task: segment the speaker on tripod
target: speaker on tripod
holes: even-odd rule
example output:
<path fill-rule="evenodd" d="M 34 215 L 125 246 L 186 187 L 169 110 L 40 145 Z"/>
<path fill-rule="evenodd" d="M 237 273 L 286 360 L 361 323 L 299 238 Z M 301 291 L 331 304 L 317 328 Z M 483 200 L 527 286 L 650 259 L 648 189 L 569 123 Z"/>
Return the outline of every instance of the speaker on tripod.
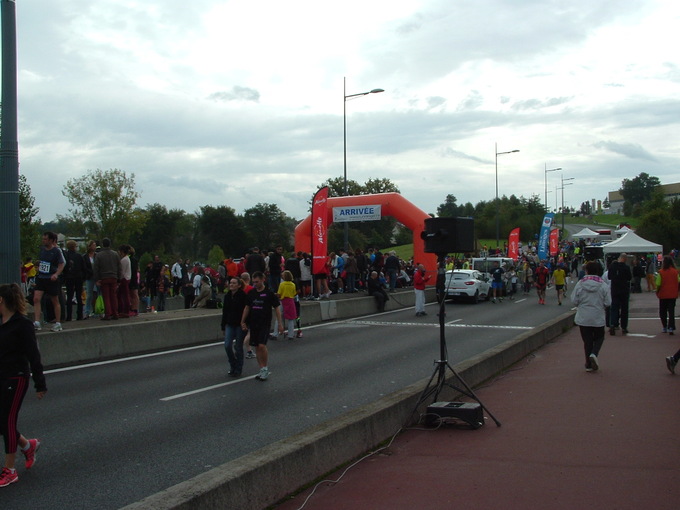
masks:
<path fill-rule="evenodd" d="M 421 233 L 421 237 L 425 242 L 424 252 L 445 255 L 449 253 L 473 252 L 475 248 L 474 231 L 474 221 L 472 218 L 454 217 L 450 218 L 430 218 L 425 220 L 425 230 Z"/>
<path fill-rule="evenodd" d="M 445 334 L 445 258 L 447 254 L 474 251 L 474 220 L 470 218 L 430 218 L 425 220 L 425 230 L 420 234 L 425 243 L 425 253 L 436 253 L 438 260 L 437 292 L 439 301 L 440 358 L 434 362 L 435 369 L 420 397 L 413 412 L 431 396 L 434 395 L 433 403 L 427 407 L 426 424 L 432 424 L 438 420 L 442 421 L 453 418 L 466 422 L 473 428 L 480 428 L 484 423 L 482 410 L 486 410 L 497 426 L 502 425 L 482 403 L 473 391 L 448 362 Z M 445 385 L 476 402 L 471 403 L 461 402 L 439 402 L 438 397 Z M 463 388 L 448 382 L 446 376 L 447 368 Z"/>

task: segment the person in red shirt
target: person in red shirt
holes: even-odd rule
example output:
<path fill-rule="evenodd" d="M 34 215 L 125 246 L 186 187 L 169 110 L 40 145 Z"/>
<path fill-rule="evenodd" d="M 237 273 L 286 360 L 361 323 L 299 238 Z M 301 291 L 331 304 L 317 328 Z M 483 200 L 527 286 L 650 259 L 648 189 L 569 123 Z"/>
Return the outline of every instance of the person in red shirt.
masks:
<path fill-rule="evenodd" d="M 432 275 L 426 275 L 426 270 L 423 264 L 419 263 L 415 272 L 414 273 L 414 281 L 415 303 L 416 316 L 423 316 L 427 315 L 424 308 L 425 306 L 425 289 L 426 283 L 430 280 Z"/>
<path fill-rule="evenodd" d="M 538 296 L 539 304 L 545 304 L 545 295 L 548 279 L 549 281 L 549 271 L 545 266 L 545 262 L 541 261 L 538 268 L 534 271 L 534 278 Z"/>

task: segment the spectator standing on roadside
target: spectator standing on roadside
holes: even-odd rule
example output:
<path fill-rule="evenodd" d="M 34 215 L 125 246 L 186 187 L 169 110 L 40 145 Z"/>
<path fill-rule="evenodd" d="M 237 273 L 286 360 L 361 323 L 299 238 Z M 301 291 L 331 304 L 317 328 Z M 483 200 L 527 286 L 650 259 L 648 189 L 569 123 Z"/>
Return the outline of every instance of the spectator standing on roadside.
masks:
<path fill-rule="evenodd" d="M 679 280 L 678 272 L 671 257 L 667 256 L 663 258 L 662 267 L 659 271 L 656 278 L 656 294 L 659 300 L 659 313 L 662 326 L 662 332 L 673 335 L 675 330 L 675 305 L 679 294 L 678 290 Z"/>
<path fill-rule="evenodd" d="M 94 277 L 97 284 L 103 297 L 105 307 L 105 311 L 102 320 L 116 320 L 118 317 L 118 302 L 116 292 L 117 285 L 121 275 L 121 266 L 119 254 L 111 249 L 111 240 L 105 237 L 102 241 L 102 248 L 98 253 L 93 267 Z"/>
<path fill-rule="evenodd" d="M 312 298 L 312 292 L 311 288 L 312 282 L 311 263 L 311 259 L 308 253 L 303 253 L 301 258 L 299 262 L 300 272 L 300 287 L 302 298 L 306 300 Z"/>
<path fill-rule="evenodd" d="M 96 297 L 96 283 L 94 279 L 93 269 L 94 259 L 96 255 L 97 243 L 92 240 L 88 242 L 86 254 L 83 257 L 85 268 L 85 285 L 86 297 L 84 311 L 84 318 L 88 318 L 94 314 L 94 304 Z"/>
<path fill-rule="evenodd" d="M 655 279 L 656 271 L 656 263 L 653 256 L 651 255 L 647 257 L 646 274 L 647 292 L 656 291 Z"/>
<path fill-rule="evenodd" d="M 611 302 L 611 296 L 609 287 L 600 276 L 601 266 L 596 262 L 589 262 L 585 265 L 586 275 L 575 286 L 571 296 L 571 301 L 577 308 L 575 323 L 579 326 L 582 339 L 584 344 L 585 364 L 586 371 L 599 370 L 599 362 L 598 358 L 600 350 L 604 341 L 606 320 L 606 308 Z"/>
<path fill-rule="evenodd" d="M 128 256 L 128 248 L 125 244 L 118 247 L 118 254 L 120 258 L 120 265 L 121 271 L 117 289 L 118 309 L 118 318 L 128 318 L 130 315 L 130 283 L 132 276 L 131 262 Z"/>
<path fill-rule="evenodd" d="M 73 239 L 66 242 L 67 251 L 65 257 L 65 265 L 63 273 L 66 290 L 66 321 L 72 321 L 73 298 L 75 297 L 76 301 L 76 320 L 83 320 L 83 303 L 82 299 L 83 285 L 86 269 L 85 263 L 82 255 L 76 251 L 77 243 Z"/>
<path fill-rule="evenodd" d="M 173 296 L 177 296 L 180 295 L 180 290 L 182 286 L 182 262 L 181 258 L 178 258 L 171 268 L 171 273 L 173 280 Z"/>
<path fill-rule="evenodd" d="M 33 300 L 34 316 L 34 326 L 36 330 L 41 330 L 41 302 L 43 294 L 47 293 L 51 300 L 56 321 L 51 330 L 57 332 L 62 330 L 62 326 L 60 322 L 61 314 L 61 307 L 59 299 L 61 292 L 61 285 L 59 278 L 65 267 L 65 259 L 62 251 L 57 245 L 57 235 L 53 232 L 48 231 L 43 234 L 42 239 L 42 246 L 39 257 L 38 272 L 36 276 L 36 283 Z"/>
<path fill-rule="evenodd" d="M 356 285 L 357 279 L 359 275 L 359 271 L 356 257 L 351 249 L 347 254 L 347 259 L 345 263 L 346 283 L 345 288 L 345 292 L 353 293 L 357 293 Z"/>
<path fill-rule="evenodd" d="M 426 283 L 430 280 L 432 275 L 426 275 L 425 267 L 422 263 L 418 264 L 413 276 L 415 297 L 415 306 L 416 316 L 424 316 L 428 314 L 425 311 L 425 291 Z"/>
<path fill-rule="evenodd" d="M 135 248 L 129 245 L 126 245 L 128 253 L 128 257 L 130 261 L 131 277 L 129 284 L 129 299 L 130 315 L 131 317 L 138 316 L 139 301 L 139 288 L 140 284 L 139 277 L 139 262 L 135 255 Z"/>
<path fill-rule="evenodd" d="M 165 311 L 166 299 L 167 296 L 170 292 L 171 287 L 171 283 L 169 278 L 166 274 L 162 272 L 158 280 L 157 286 L 156 309 L 158 312 Z"/>
<path fill-rule="evenodd" d="M 258 247 L 254 247 L 248 255 L 244 263 L 245 271 L 252 275 L 256 272 L 261 272 L 264 274 L 266 271 L 266 265 L 265 260 L 260 251 Z"/>
<path fill-rule="evenodd" d="M 5 452 L 4 465 L 0 473 L 0 488 L 19 481 L 15 468 L 16 452 L 20 447 L 25 459 L 25 468 L 29 469 L 33 466 L 40 443 L 38 439 L 26 439 L 17 428 L 18 415 L 29 385 L 29 379 L 32 375 L 38 399 L 42 399 L 47 391 L 41 358 L 34 327 L 26 316 L 26 302 L 19 285 L 13 284 L 0 284 L 0 433 L 3 437 Z"/>
<path fill-rule="evenodd" d="M 388 255 L 384 261 L 384 269 L 387 274 L 389 282 L 389 291 L 393 293 L 396 289 L 397 280 L 397 276 L 400 270 L 400 263 L 395 251 L 390 251 Z"/>
<path fill-rule="evenodd" d="M 632 276 L 630 268 L 626 263 L 627 257 L 627 253 L 621 253 L 616 261 L 612 262 L 608 270 L 608 277 L 611 287 L 611 302 L 609 328 L 610 335 L 614 336 L 616 330 L 620 325 L 623 334 L 628 334 L 629 299 Z"/>
<path fill-rule="evenodd" d="M 267 343 L 272 319 L 272 311 L 274 311 L 278 324 L 278 333 L 283 335 L 283 326 L 280 308 L 280 301 L 276 294 L 266 287 L 264 283 L 264 274 L 259 271 L 252 275 L 253 288 L 247 295 L 246 303 L 241 321 L 241 326 L 244 331 L 248 330 L 250 334 L 250 345 L 255 347 L 257 360 L 260 370 L 255 379 L 262 381 L 267 380 L 269 376 Z"/>

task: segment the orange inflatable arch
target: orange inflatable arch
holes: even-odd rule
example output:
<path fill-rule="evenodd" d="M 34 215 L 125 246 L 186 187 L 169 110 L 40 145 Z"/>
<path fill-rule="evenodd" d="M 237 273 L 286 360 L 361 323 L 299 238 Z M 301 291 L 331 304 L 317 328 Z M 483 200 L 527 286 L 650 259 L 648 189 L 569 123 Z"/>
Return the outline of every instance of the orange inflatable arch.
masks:
<path fill-rule="evenodd" d="M 381 194 L 374 194 L 328 198 L 327 223 L 329 227 L 333 222 L 333 207 L 381 205 L 381 216 L 391 216 L 413 231 L 414 263 L 423 263 L 429 274 L 436 275 L 437 265 L 437 259 L 435 254 L 425 253 L 424 248 L 424 242 L 419 235 L 425 230 L 425 222 L 430 216 L 397 193 L 385 193 Z M 295 251 L 311 252 L 312 241 L 311 237 L 312 231 L 311 226 L 312 220 L 310 215 L 297 225 L 295 232 Z M 434 285 L 436 278 L 432 278 L 429 282 Z"/>

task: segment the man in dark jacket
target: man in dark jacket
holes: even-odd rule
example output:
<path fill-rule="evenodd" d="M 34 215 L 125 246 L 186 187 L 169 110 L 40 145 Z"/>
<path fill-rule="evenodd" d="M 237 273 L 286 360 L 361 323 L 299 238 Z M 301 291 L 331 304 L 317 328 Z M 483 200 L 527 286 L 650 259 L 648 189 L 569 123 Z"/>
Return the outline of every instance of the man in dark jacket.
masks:
<path fill-rule="evenodd" d="M 122 272 L 119 254 L 111 248 L 111 240 L 105 237 L 102 241 L 102 248 L 95 259 L 93 267 L 94 277 L 103 297 L 105 306 L 105 312 L 102 320 L 118 319 L 118 307 L 116 289 Z"/>
<path fill-rule="evenodd" d="M 627 257 L 627 253 L 621 253 L 618 259 L 611 264 L 608 271 L 608 277 L 611 287 L 611 307 L 610 311 L 609 332 L 613 336 L 620 323 L 623 334 L 628 334 L 628 328 L 629 303 L 630 289 L 630 285 L 632 278 L 632 274 L 630 268 L 626 263 Z"/>

